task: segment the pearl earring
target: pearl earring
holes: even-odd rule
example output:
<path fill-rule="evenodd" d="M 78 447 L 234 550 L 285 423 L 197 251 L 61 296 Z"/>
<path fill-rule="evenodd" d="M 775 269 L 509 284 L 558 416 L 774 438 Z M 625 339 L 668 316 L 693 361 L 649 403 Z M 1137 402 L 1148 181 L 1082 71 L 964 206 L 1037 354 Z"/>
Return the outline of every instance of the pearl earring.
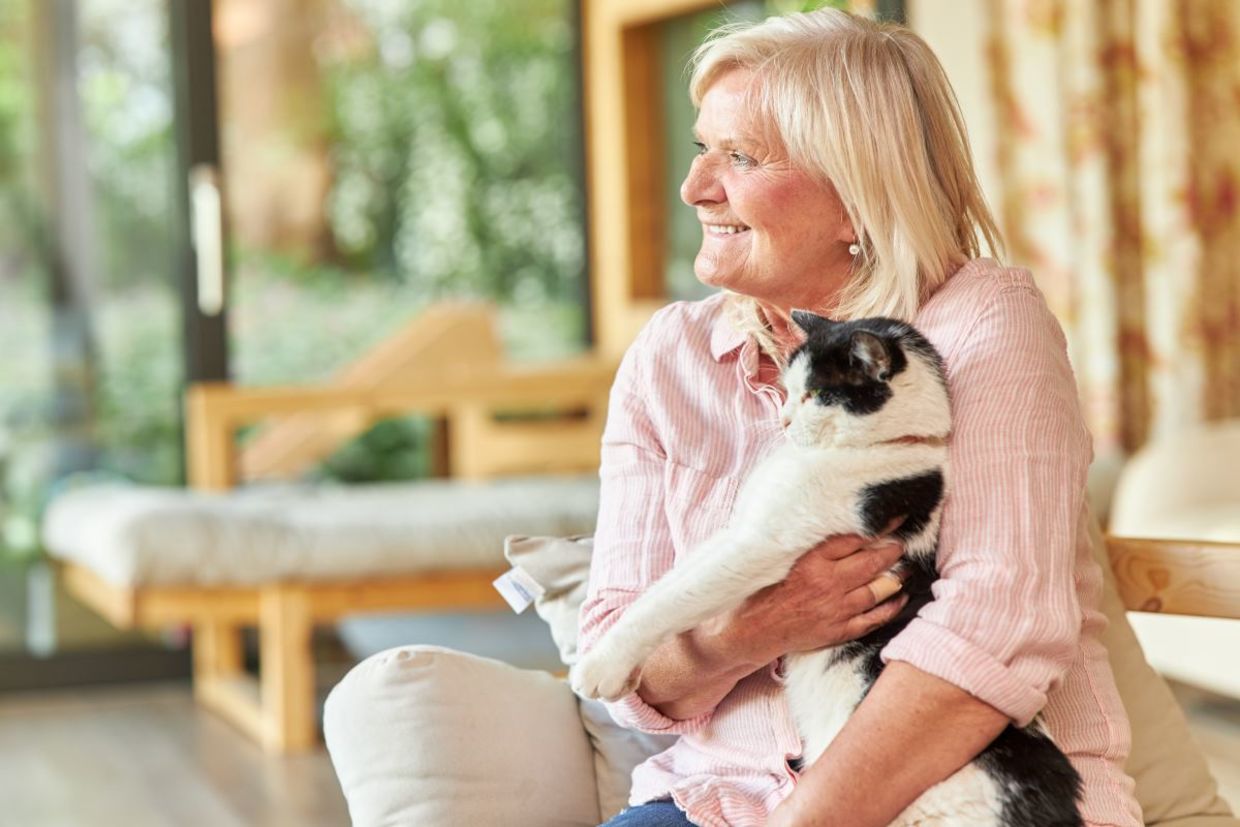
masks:
<path fill-rule="evenodd" d="M 861 248 L 858 242 L 854 242 L 849 245 L 848 250 L 849 254 L 855 257 L 861 252 Z"/>

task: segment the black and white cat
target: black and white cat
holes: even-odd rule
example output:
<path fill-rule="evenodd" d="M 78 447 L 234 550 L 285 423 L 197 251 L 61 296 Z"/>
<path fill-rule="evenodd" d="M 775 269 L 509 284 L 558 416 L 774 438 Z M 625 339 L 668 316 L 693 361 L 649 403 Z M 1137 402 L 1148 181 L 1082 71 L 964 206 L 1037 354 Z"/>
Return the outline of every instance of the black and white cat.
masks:
<path fill-rule="evenodd" d="M 826 749 L 883 669 L 879 651 L 932 599 L 938 527 L 946 489 L 950 412 L 942 362 L 932 345 L 912 326 L 884 317 L 837 323 L 800 310 L 792 315 L 809 338 L 792 356 L 782 378 L 788 396 L 782 414 L 788 438 L 752 471 L 739 494 L 730 521 L 649 588 L 571 671 L 574 689 L 582 696 L 615 700 L 635 690 L 643 661 L 666 640 L 740 604 L 746 597 L 785 578 L 799 556 L 829 535 L 854 533 L 873 537 L 897 519 L 904 519 L 894 534 L 904 545 L 905 592 L 911 598 L 894 621 L 855 642 L 787 656 L 785 689 L 803 741 L 803 765 L 811 765 Z M 956 827 L 1074 827 L 1083 823 L 1077 808 L 1081 780 L 1064 755 L 1036 724 L 1023 729 L 1010 726 L 968 766 L 929 790 L 903 812 L 892 825 L 952 825 Z"/>

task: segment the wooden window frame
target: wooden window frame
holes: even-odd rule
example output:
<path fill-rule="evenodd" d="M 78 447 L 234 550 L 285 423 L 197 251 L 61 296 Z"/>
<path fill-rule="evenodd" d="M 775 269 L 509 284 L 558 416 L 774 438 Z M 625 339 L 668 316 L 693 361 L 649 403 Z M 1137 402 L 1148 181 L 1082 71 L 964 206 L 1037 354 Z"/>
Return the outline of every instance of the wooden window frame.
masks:
<path fill-rule="evenodd" d="M 586 162 L 593 331 L 599 352 L 613 357 L 621 354 L 651 314 L 666 302 L 664 270 L 667 224 L 663 188 L 668 171 L 663 143 L 662 64 L 659 47 L 659 27 L 667 21 L 697 12 L 720 9 L 719 0 L 581 0 L 582 22 Z"/>

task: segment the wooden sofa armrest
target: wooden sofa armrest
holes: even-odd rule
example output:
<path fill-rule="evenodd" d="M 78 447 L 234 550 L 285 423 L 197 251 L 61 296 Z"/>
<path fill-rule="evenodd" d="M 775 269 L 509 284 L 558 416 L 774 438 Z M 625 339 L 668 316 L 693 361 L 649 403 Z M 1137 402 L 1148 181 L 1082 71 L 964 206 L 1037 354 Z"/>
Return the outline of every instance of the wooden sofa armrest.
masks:
<path fill-rule="evenodd" d="M 496 411 L 580 408 L 599 432 L 616 362 L 592 356 L 535 366 L 484 365 L 471 369 L 451 370 L 418 382 L 415 387 L 362 389 L 333 387 L 241 387 L 226 383 L 201 383 L 190 386 L 186 395 L 186 426 L 190 484 L 196 488 L 220 491 L 237 483 L 234 437 L 236 429 L 272 416 L 305 413 L 347 412 L 369 422 L 400 414 L 420 414 L 449 420 L 457 443 L 467 447 Z M 468 462 L 461 476 L 482 476 L 470 472 Z"/>
<path fill-rule="evenodd" d="M 1240 544 L 1184 540 L 1131 538 L 1108 535 L 1106 539 L 1108 555 L 1116 578 L 1118 590 L 1127 609 L 1135 611 L 1240 619 Z"/>

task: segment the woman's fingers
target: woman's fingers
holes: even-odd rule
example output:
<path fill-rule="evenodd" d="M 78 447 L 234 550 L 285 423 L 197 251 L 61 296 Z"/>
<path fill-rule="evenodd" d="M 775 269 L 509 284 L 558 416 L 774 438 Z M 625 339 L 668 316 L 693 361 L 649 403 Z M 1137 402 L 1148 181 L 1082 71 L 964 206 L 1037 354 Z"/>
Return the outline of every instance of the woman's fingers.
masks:
<path fill-rule="evenodd" d="M 881 573 L 891 569 L 903 555 L 903 546 L 893 541 L 886 541 L 867 548 L 862 548 L 850 556 L 836 562 L 833 575 L 845 592 L 870 582 Z"/>
<path fill-rule="evenodd" d="M 901 591 L 903 587 L 903 580 L 896 570 L 892 569 L 881 573 L 865 586 L 873 596 L 876 604 L 880 603 Z"/>
<path fill-rule="evenodd" d="M 908 601 L 908 595 L 901 594 L 877 605 L 873 608 L 854 617 L 848 622 L 849 639 L 855 639 L 861 637 L 891 621 L 900 611 Z"/>
<path fill-rule="evenodd" d="M 841 560 L 849 557 L 873 541 L 855 534 L 846 534 L 830 536 L 810 550 L 807 554 L 819 554 L 833 560 Z"/>
<path fill-rule="evenodd" d="M 905 516 L 893 518 L 875 537 L 867 537 L 856 534 L 833 535 L 827 538 L 808 552 L 822 554 L 830 559 L 841 560 L 848 557 L 864 547 L 878 544 L 887 539 L 889 535 L 903 524 Z"/>

